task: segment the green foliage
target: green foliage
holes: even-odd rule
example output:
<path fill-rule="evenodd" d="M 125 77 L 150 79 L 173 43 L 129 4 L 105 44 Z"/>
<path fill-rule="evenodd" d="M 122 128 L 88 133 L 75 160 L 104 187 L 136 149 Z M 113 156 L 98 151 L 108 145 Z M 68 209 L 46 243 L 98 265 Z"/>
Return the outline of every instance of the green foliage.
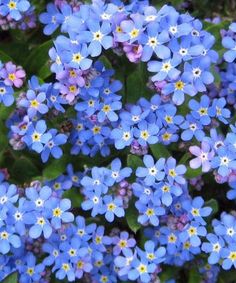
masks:
<path fill-rule="evenodd" d="M 43 171 L 43 176 L 45 180 L 51 180 L 58 177 L 60 175 L 65 171 L 66 167 L 69 162 L 68 156 L 64 155 L 62 158 L 58 159 L 54 159 L 47 163 L 47 165 Z"/>
<path fill-rule="evenodd" d="M 133 200 L 129 205 L 128 209 L 126 211 L 126 219 L 129 227 L 135 234 L 141 227 L 141 226 L 137 221 L 138 216 L 138 212 L 136 208 L 135 207 Z"/>
<path fill-rule="evenodd" d="M 205 206 L 211 207 L 212 208 L 212 212 L 210 216 L 212 217 L 213 216 L 218 212 L 219 208 L 219 206 L 217 200 L 216 200 L 212 198 L 213 199 L 208 200 L 210 201 L 205 202 Z"/>
<path fill-rule="evenodd" d="M 159 143 L 152 145 L 150 145 L 150 147 L 153 155 L 157 160 L 160 159 L 162 157 L 167 158 L 171 156 L 171 155 L 168 150 L 163 144 L 157 144 Z"/>
<path fill-rule="evenodd" d="M 42 79 L 47 77 L 49 74 L 49 63 L 48 65 L 49 58 L 48 53 L 49 49 L 53 46 L 53 44 L 52 40 L 48 40 L 40 45 L 32 49 L 32 50 L 26 60 L 24 65 L 27 67 L 27 72 L 30 74 L 39 74 Z"/>
<path fill-rule="evenodd" d="M 126 93 L 127 99 L 125 100 L 129 103 L 136 103 L 139 98 L 144 97 L 148 98 L 149 96 L 149 92 L 146 85 L 148 80 L 148 76 L 146 68 L 146 65 L 143 63 L 139 63 L 134 71 L 129 73 L 127 77 L 126 86 Z"/>
<path fill-rule="evenodd" d="M 129 154 L 127 158 L 127 166 L 131 167 L 134 170 L 138 168 L 139 167 L 143 166 L 143 163 L 141 158 L 135 155 Z"/>
<path fill-rule="evenodd" d="M 16 272 L 14 273 L 13 273 L 6 277 L 1 283 L 18 283 L 18 276 Z"/>

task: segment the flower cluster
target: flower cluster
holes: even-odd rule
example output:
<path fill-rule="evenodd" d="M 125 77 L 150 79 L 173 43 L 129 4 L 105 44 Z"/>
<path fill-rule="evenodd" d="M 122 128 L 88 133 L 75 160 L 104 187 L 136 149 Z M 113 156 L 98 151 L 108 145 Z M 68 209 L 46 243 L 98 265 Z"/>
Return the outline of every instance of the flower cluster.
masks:
<path fill-rule="evenodd" d="M 30 28 L 34 28 L 36 25 L 36 18 L 34 10 L 34 7 L 30 5 L 30 2 L 26 0 L 1 0 L 0 3 L 0 25 L 1 29 L 5 30 L 10 29 L 18 29 L 25 30 Z"/>
<path fill-rule="evenodd" d="M 24 70 L 23 70 L 21 66 L 17 66 L 15 65 L 11 62 L 10 61 L 4 64 L 1 63 L 1 60 L 0 62 L 0 103 L 4 104 L 6 107 L 11 106 L 14 102 L 14 91 L 13 87 L 18 88 L 20 88 L 23 84 L 26 75 Z"/>
<path fill-rule="evenodd" d="M 27 166 L 34 166 L 43 176 L 35 175 L 34 181 L 18 186 L 12 184 L 18 179 L 8 175 L 6 170 L 0 169 L 0 282 L 15 270 L 19 275 L 19 283 L 49 283 L 52 275 L 59 280 L 101 283 L 128 281 L 144 283 L 159 281 L 162 264 L 184 268 L 198 265 L 203 282 L 216 282 L 220 268 L 228 270 L 232 267 L 236 268 L 236 213 L 220 205 L 220 213 L 216 215 L 218 196 L 215 190 L 211 197 L 214 185 L 211 179 L 205 178 L 205 172 L 213 175 L 217 184 L 227 183 L 231 189 L 226 193 L 229 200 L 236 200 L 236 154 L 235 93 L 236 24 L 232 23 L 227 31 L 221 32 L 224 51 L 223 60 L 218 60 L 219 55 L 213 48 L 215 37 L 203 29 L 202 23 L 188 14 L 181 14 L 168 4 L 158 10 L 145 0 L 111 1 L 94 0 L 91 4 L 84 4 L 79 1 L 56 0 L 48 4 L 45 12 L 38 17 L 44 27 L 44 34 L 52 36 L 58 30 L 49 51 L 50 62 L 41 68 L 39 74 L 45 69 L 51 74 L 43 79 L 33 75 L 24 91 L 14 93 L 14 88 L 24 87 L 25 71 L 11 62 L 0 64 L 0 103 L 10 107 L 16 100 L 16 107 L 5 123 L 9 130 L 10 160 L 17 160 L 20 155 L 27 154 Z M 22 28 L 33 26 L 33 9 L 27 0 L 0 0 L 0 23 L 3 28 L 18 26 Z M 130 85 L 130 72 L 137 66 L 131 78 L 137 81 L 149 76 L 145 97 L 140 97 Z M 3 149 L 0 162 L 8 163 Z M 208 24 L 217 25 L 220 20 L 207 20 Z M 26 151 L 13 153 L 12 149 Z M 51 156 L 56 159 L 47 164 Z M 175 283 L 171 278 L 165 283 Z"/>

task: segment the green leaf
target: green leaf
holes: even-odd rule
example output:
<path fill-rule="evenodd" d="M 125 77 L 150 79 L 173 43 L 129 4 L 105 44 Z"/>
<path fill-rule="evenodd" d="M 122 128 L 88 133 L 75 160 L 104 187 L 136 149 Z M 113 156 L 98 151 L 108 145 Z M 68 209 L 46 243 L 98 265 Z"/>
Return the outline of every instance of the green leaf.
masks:
<path fill-rule="evenodd" d="M 18 283 L 17 272 L 13 273 L 8 276 L 2 281 L 0 282 L 5 283 Z"/>
<path fill-rule="evenodd" d="M 191 268 L 189 274 L 189 276 L 188 283 L 200 283 L 202 280 L 202 278 L 198 270 L 193 268 Z"/>
<path fill-rule="evenodd" d="M 222 49 L 222 42 L 221 44 L 222 38 L 220 32 L 223 29 L 228 29 L 228 27 L 230 23 L 228 20 L 224 20 L 226 21 L 223 21 L 218 24 L 216 24 L 208 22 L 204 22 L 204 26 L 205 30 L 213 35 L 214 35 L 215 39 L 216 39 L 215 44 L 213 47 L 214 50 L 218 51 Z"/>
<path fill-rule="evenodd" d="M 39 171 L 37 168 L 34 164 L 33 161 L 25 157 L 20 157 L 20 158 L 16 160 L 12 167 L 9 168 L 11 173 L 11 177 L 21 182 L 25 182 L 32 179 L 32 177 L 37 176 L 41 173 Z"/>
<path fill-rule="evenodd" d="M 127 158 L 127 166 L 128 166 L 135 170 L 136 169 L 139 167 L 143 166 L 143 162 L 141 158 L 135 155 L 129 154 Z"/>
<path fill-rule="evenodd" d="M 129 227 L 135 234 L 141 227 L 141 223 L 140 225 L 137 221 L 137 219 L 139 215 L 137 209 L 135 208 L 134 201 L 131 201 L 129 204 L 129 206 L 127 210 L 126 211 L 126 219 Z"/>
<path fill-rule="evenodd" d="M 188 166 L 187 165 L 187 170 L 185 174 L 185 176 L 188 180 L 189 179 L 195 178 L 201 175 L 202 174 L 202 170 L 201 167 L 197 169 L 193 169 Z"/>
<path fill-rule="evenodd" d="M 185 153 L 181 159 L 180 158 L 179 164 L 185 164 L 186 165 L 188 160 L 191 158 L 191 154 L 188 152 L 186 153 Z"/>
<path fill-rule="evenodd" d="M 99 58 L 99 62 L 100 60 L 104 65 L 106 68 L 107 69 L 113 69 L 111 62 L 109 61 L 107 57 L 103 55 L 104 56 L 100 56 Z"/>
<path fill-rule="evenodd" d="M 73 188 L 67 191 L 63 194 L 63 198 L 67 198 L 71 200 L 72 206 L 74 208 L 78 208 L 80 207 L 83 200 L 83 197 L 80 192 L 78 188 Z"/>
<path fill-rule="evenodd" d="M 217 200 L 213 199 L 208 200 L 210 201 L 205 202 L 205 205 L 203 206 L 211 207 L 212 209 L 211 215 L 209 216 L 212 216 L 218 212 L 219 208 L 219 206 Z"/>
<path fill-rule="evenodd" d="M 0 61 L 5 62 L 12 61 L 12 58 L 7 54 L 1 50 L 0 51 Z"/>
<path fill-rule="evenodd" d="M 150 145 L 151 150 L 153 154 L 156 159 L 159 159 L 163 157 L 166 158 L 170 157 L 170 154 L 166 147 L 167 146 L 165 146 L 161 144 L 157 143 L 158 144 Z"/>
<path fill-rule="evenodd" d="M 39 74 L 40 70 L 42 71 L 43 66 L 47 65 L 49 60 L 49 56 L 48 54 L 49 50 L 53 45 L 52 39 L 38 46 L 31 51 L 28 57 L 25 62 L 24 66 L 27 67 L 27 72 L 33 74 Z"/>
<path fill-rule="evenodd" d="M 58 159 L 53 159 L 50 163 L 43 171 L 43 175 L 44 179 L 49 180 L 55 179 L 56 178 L 60 175 L 66 170 L 66 165 L 67 167 L 68 161 L 66 156 L 65 154 L 62 158 Z"/>
<path fill-rule="evenodd" d="M 148 76 L 146 68 L 147 67 L 143 64 L 141 63 L 140 62 L 135 71 L 128 73 L 128 74 L 126 82 L 126 102 L 131 103 L 136 103 L 139 98 L 144 97 L 149 98 L 149 91 L 147 88 L 146 84 L 148 80 Z"/>

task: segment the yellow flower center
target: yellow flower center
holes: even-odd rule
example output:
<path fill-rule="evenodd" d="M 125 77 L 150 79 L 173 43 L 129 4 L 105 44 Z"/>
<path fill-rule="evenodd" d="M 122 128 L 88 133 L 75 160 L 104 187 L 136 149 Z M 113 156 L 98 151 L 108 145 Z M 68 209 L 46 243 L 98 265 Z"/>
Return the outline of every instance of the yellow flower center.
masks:
<path fill-rule="evenodd" d="M 31 104 L 31 107 L 36 108 L 39 106 L 39 102 L 35 99 L 36 100 L 32 100 L 30 104 Z"/>
<path fill-rule="evenodd" d="M 92 130 L 94 134 L 99 134 L 101 130 L 101 127 L 97 126 L 94 126 Z"/>
<path fill-rule="evenodd" d="M 80 62 L 83 58 L 81 54 L 79 53 L 75 53 L 77 54 L 73 54 L 72 61 L 76 63 L 80 63 Z M 72 71 L 71 70 L 70 74 L 71 76 L 71 71 L 72 72 L 72 73 L 74 77 L 76 73 L 74 72 L 76 71 Z"/>
<path fill-rule="evenodd" d="M 152 216 L 156 213 L 154 213 L 154 209 L 148 208 L 146 211 L 146 215 L 151 216 Z"/>
<path fill-rule="evenodd" d="M 148 272 L 147 271 L 147 266 L 143 264 L 140 264 L 137 269 L 138 270 L 140 274 Z"/>
<path fill-rule="evenodd" d="M 139 34 L 139 30 L 134 28 L 129 34 L 131 38 L 136 38 Z"/>
<path fill-rule="evenodd" d="M 9 78 L 12 82 L 13 81 L 17 78 L 16 77 L 14 73 L 10 73 L 8 76 L 8 80 Z"/>
<path fill-rule="evenodd" d="M 235 261 L 236 259 L 236 252 L 230 252 L 230 253 L 228 258 L 233 261 Z"/>
<path fill-rule="evenodd" d="M 27 274 L 31 276 L 34 274 L 34 268 L 28 268 L 27 270 Z"/>
<path fill-rule="evenodd" d="M 179 81 L 175 83 L 175 90 L 183 90 L 184 89 L 184 85 L 186 85 L 181 81 Z"/>
<path fill-rule="evenodd" d="M 58 207 L 54 209 L 53 212 L 53 216 L 56 217 L 60 217 L 62 213 L 62 210 Z"/>

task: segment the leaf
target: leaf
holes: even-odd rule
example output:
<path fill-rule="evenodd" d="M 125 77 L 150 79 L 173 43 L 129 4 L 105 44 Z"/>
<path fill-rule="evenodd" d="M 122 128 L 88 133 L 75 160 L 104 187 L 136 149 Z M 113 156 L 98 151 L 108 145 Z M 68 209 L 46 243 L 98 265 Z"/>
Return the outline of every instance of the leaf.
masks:
<path fill-rule="evenodd" d="M 100 56 L 99 58 L 99 62 L 100 60 L 104 65 L 106 68 L 107 69 L 113 69 L 112 65 L 108 58 L 107 57 L 103 55 L 104 56 Z"/>
<path fill-rule="evenodd" d="M 72 206 L 74 208 L 78 208 L 80 207 L 83 200 L 83 197 L 80 192 L 78 188 L 73 188 L 67 191 L 63 194 L 63 198 L 67 198 L 71 200 Z"/>
<path fill-rule="evenodd" d="M 142 159 L 139 157 L 135 155 L 129 154 L 127 158 L 127 166 L 128 166 L 135 170 L 136 169 L 139 167 L 142 167 L 143 165 Z"/>
<path fill-rule="evenodd" d="M 126 82 L 126 102 L 131 103 L 136 103 L 139 98 L 143 97 L 149 98 L 149 91 L 147 88 L 146 84 L 148 80 L 148 76 L 146 68 L 147 67 L 143 64 L 139 63 L 139 64 L 135 71 L 128 73 L 127 79 Z"/>
<path fill-rule="evenodd" d="M 0 51 L 0 61 L 2 61 L 4 63 L 10 61 L 12 61 L 12 58 L 7 54 L 1 50 Z"/>
<path fill-rule="evenodd" d="M 44 179 L 49 180 L 55 179 L 56 178 L 63 173 L 66 169 L 67 164 L 69 163 L 65 154 L 62 158 L 58 159 L 53 159 L 50 163 L 50 164 L 46 166 L 46 167 L 43 171 L 43 175 Z"/>
<path fill-rule="evenodd" d="M 38 74 L 41 69 L 47 64 L 48 64 L 49 59 L 49 55 L 48 54 L 49 50 L 53 45 L 52 39 L 38 46 L 32 50 L 25 63 L 24 66 L 27 67 L 27 72 L 33 74 Z"/>
<path fill-rule="evenodd" d="M 135 208 L 134 201 L 131 201 L 129 204 L 129 206 L 127 210 L 126 211 L 126 219 L 129 227 L 135 234 L 141 227 L 141 223 L 140 225 L 137 221 L 137 219 L 139 215 L 137 209 Z"/>
<path fill-rule="evenodd" d="M 13 273 L 8 276 L 2 281 L 0 282 L 5 283 L 18 283 L 17 272 Z"/>
<path fill-rule="evenodd" d="M 185 176 L 188 180 L 189 179 L 195 178 L 201 175 L 202 174 L 202 170 L 201 167 L 197 169 L 193 169 L 188 166 L 186 166 L 187 168 L 187 172 L 186 170 Z"/>
<path fill-rule="evenodd" d="M 210 215 L 211 217 L 218 212 L 219 208 L 219 206 L 217 200 L 213 199 L 208 200 L 210 201 L 205 202 L 205 205 L 203 206 L 211 207 L 212 209 L 211 215 Z"/>
<path fill-rule="evenodd" d="M 31 177 L 37 176 L 41 173 L 39 171 L 37 168 L 31 160 L 25 157 L 20 157 L 20 158 L 16 160 L 12 167 L 10 167 L 11 175 L 14 179 L 19 180 L 17 181 L 25 182 L 31 179 L 33 178 Z"/>
<path fill-rule="evenodd" d="M 150 147 L 152 152 L 154 156 L 157 160 L 163 157 L 166 158 L 170 157 L 170 154 L 166 147 L 167 146 L 165 146 L 161 144 L 157 143 L 158 144 L 150 145 Z"/>
<path fill-rule="evenodd" d="M 220 32 L 223 29 L 228 29 L 228 27 L 230 23 L 228 20 L 224 20 L 226 21 L 223 21 L 218 24 L 216 24 L 208 22 L 204 22 L 204 27 L 206 31 L 213 35 L 214 35 L 215 39 L 216 39 L 215 44 L 213 47 L 214 50 L 218 51 L 222 49 L 222 42 L 221 44 L 222 38 Z"/>
<path fill-rule="evenodd" d="M 191 270 L 190 268 L 188 283 L 198 283 L 202 282 L 202 278 L 198 270 L 199 269 L 196 269 L 192 268 Z"/>
<path fill-rule="evenodd" d="M 186 165 L 188 160 L 191 158 L 191 154 L 188 152 L 186 153 L 185 153 L 181 159 L 180 158 L 179 164 L 185 164 Z"/>

